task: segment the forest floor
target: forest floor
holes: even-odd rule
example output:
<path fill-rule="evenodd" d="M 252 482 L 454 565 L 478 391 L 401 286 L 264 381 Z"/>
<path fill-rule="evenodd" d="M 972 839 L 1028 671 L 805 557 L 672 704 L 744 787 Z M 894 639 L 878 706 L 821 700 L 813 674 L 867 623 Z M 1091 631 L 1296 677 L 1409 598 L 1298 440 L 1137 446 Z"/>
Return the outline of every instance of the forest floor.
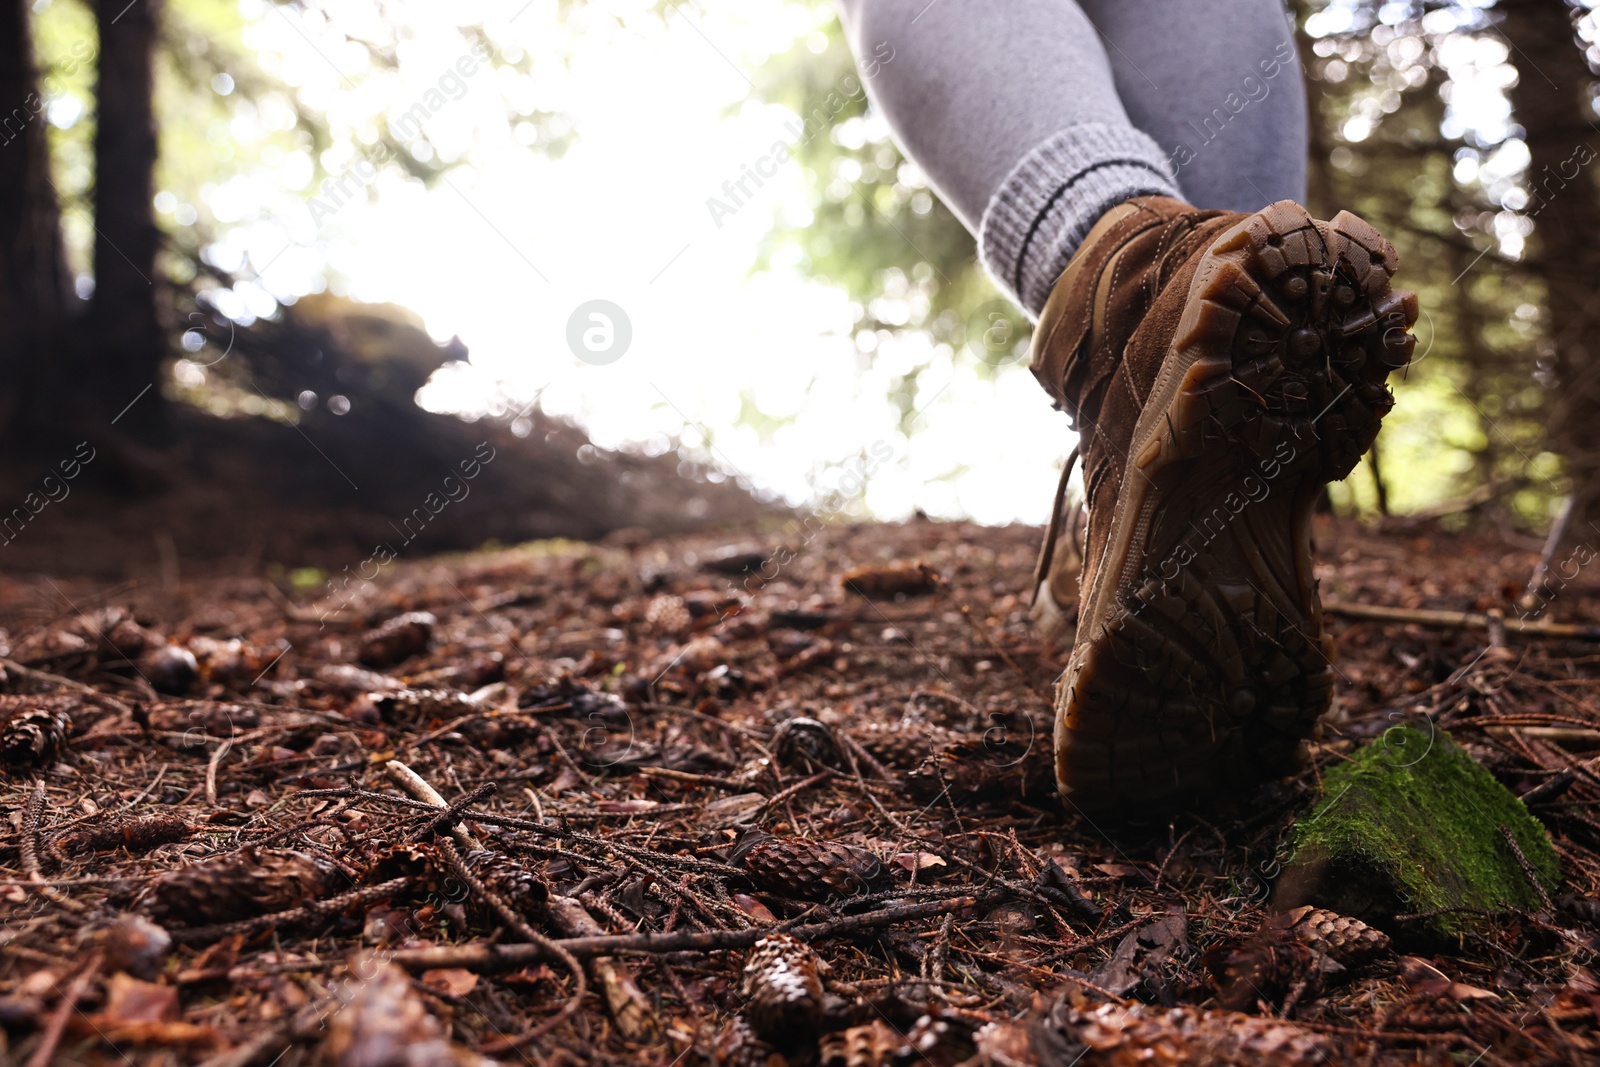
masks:
<path fill-rule="evenodd" d="M 1107 838 L 1060 806 L 1050 779 L 1051 687 L 1065 656 L 1032 634 L 1025 591 L 1039 531 L 916 521 L 898 526 L 752 528 L 744 535 L 547 543 L 395 563 L 338 596 L 310 604 L 250 573 L 166 586 L 41 577 L 0 577 L 7 827 L 0 838 L 0 1059 L 19 1064 L 404 1065 L 495 1062 L 658 1064 L 1596 1062 L 1600 867 L 1600 648 L 1580 641 L 1330 615 L 1339 650 L 1337 701 L 1299 772 L 1212 811 Z M 1321 771 L 1403 718 L 1448 731 L 1543 820 L 1560 855 L 1564 884 L 1538 913 L 1486 915 L 1482 933 L 1439 951 L 1396 940 L 1338 968 L 1272 934 L 1271 878 L 1289 827 L 1310 806 Z M 1336 604 L 1515 614 L 1536 553 L 1482 534 L 1380 533 L 1351 522 L 1318 520 L 1323 596 Z M 1560 589 L 1540 619 L 1595 619 L 1600 585 L 1585 571 Z M 842 583 L 859 566 L 867 596 Z"/>

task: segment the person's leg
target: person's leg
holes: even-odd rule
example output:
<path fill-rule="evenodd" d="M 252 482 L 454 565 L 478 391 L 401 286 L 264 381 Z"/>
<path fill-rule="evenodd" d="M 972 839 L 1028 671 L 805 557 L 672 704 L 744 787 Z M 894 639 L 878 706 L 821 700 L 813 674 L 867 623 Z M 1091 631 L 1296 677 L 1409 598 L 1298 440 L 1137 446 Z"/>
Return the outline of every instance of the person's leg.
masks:
<path fill-rule="evenodd" d="M 980 239 L 983 259 L 994 276 L 1035 316 L 1082 238 L 1105 210 L 1141 194 L 1178 195 L 1167 152 L 1132 123 L 1117 94 L 1112 65 L 1093 26 L 1073 0 L 1014 0 L 982 5 L 970 0 L 841 0 L 847 33 L 858 58 L 876 58 L 873 77 L 864 79 L 875 106 L 884 114 L 904 150 L 926 172 L 941 197 Z"/>
<path fill-rule="evenodd" d="M 1101 35 L 1071 0 L 843 0 L 857 54 L 870 57 L 871 93 L 905 147 L 969 226 L 978 218 L 984 263 L 1039 317 L 1030 369 L 1078 430 L 1088 513 L 1071 656 L 1057 687 L 1056 781 L 1069 805 L 1118 818 L 1141 811 L 1163 815 L 1284 771 L 1331 698 L 1334 680 L 1311 561 L 1310 513 L 1326 482 L 1348 475 L 1394 402 L 1385 380 L 1411 357 L 1416 296 L 1390 286 L 1399 257 L 1375 229 L 1346 211 L 1318 222 L 1293 201 L 1303 195 L 1305 126 L 1298 70 L 1276 0 L 1083 0 L 1104 15 Z M 1040 566 L 1056 587 L 1051 526 Z"/>
<path fill-rule="evenodd" d="M 1079 0 L 1102 37 L 1119 96 L 1133 124 L 1156 140 L 1173 161 L 1184 197 L 1197 207 L 1252 212 L 1284 198 L 1304 202 L 1307 164 L 1307 123 L 1305 91 L 1291 26 L 1281 0 Z"/>

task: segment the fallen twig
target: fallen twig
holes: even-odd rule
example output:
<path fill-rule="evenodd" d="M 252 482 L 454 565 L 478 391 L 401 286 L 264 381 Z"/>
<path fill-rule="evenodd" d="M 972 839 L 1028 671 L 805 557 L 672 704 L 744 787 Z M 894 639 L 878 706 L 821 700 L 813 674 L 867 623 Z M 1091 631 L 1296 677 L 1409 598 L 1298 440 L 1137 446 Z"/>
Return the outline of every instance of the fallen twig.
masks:
<path fill-rule="evenodd" d="M 63 994 L 61 1000 L 42 1033 L 40 1042 L 29 1059 L 27 1067 L 47 1067 L 53 1058 L 71 1015 L 93 979 L 100 969 L 104 956 L 97 950 L 90 957 L 88 961 Z"/>
<path fill-rule="evenodd" d="M 48 799 L 43 781 L 37 783 L 24 808 L 21 823 L 20 855 L 23 871 L 37 892 L 75 914 L 84 914 L 88 910 L 85 906 L 46 882 L 42 875 L 38 857 L 39 836 Z"/>
<path fill-rule="evenodd" d="M 188 928 L 177 928 L 170 931 L 173 940 L 180 943 L 194 943 L 211 942 L 238 935 L 250 936 L 265 929 L 291 925 L 337 913 L 354 904 L 365 903 L 392 895 L 406 888 L 411 879 L 403 876 L 372 886 L 359 888 L 343 894 L 297 908 L 230 923 Z"/>
<path fill-rule="evenodd" d="M 1007 894 L 991 891 L 947 899 L 893 906 L 874 911 L 805 924 L 735 930 L 688 931 L 566 938 L 556 943 L 579 960 L 623 953 L 657 954 L 738 950 L 751 947 L 757 940 L 775 932 L 786 932 L 806 941 L 888 926 L 899 922 L 947 914 L 1003 899 Z M 397 951 L 392 960 L 412 971 L 451 967 L 479 970 L 501 970 L 553 959 L 537 944 L 498 945 L 481 942 L 462 946 L 444 946 Z"/>
<path fill-rule="evenodd" d="M 391 777 L 418 801 L 428 806 L 438 808 L 449 808 L 450 806 L 443 796 L 430 784 L 407 765 L 397 760 L 390 760 L 384 765 Z M 462 827 L 456 825 L 451 827 L 450 833 L 457 843 L 469 850 L 483 849 L 480 841 Z"/>
<path fill-rule="evenodd" d="M 1600 626 L 1562 623 L 1514 618 L 1495 620 L 1486 614 L 1425 609 L 1407 609 L 1361 603 L 1324 600 L 1322 606 L 1326 614 L 1358 620 L 1407 623 L 1437 628 L 1490 630 L 1496 620 L 1509 633 L 1538 637 L 1600 641 Z"/>
<path fill-rule="evenodd" d="M 62 676 L 34 668 L 27 667 L 8 658 L 0 657 L 0 666 L 22 678 L 51 684 L 71 691 L 91 702 L 132 717 L 132 711 L 127 705 L 84 684 Z"/>
<path fill-rule="evenodd" d="M 582 964 L 558 944 L 534 930 L 499 895 L 490 889 L 470 871 L 451 842 L 442 840 L 438 844 L 439 850 L 454 874 L 458 877 L 494 910 L 501 920 L 528 944 L 537 946 L 547 951 L 573 974 L 575 986 L 566 1003 L 554 1014 L 530 1030 L 514 1038 L 507 1048 L 537 1039 L 577 1012 L 587 991 L 587 980 Z"/>

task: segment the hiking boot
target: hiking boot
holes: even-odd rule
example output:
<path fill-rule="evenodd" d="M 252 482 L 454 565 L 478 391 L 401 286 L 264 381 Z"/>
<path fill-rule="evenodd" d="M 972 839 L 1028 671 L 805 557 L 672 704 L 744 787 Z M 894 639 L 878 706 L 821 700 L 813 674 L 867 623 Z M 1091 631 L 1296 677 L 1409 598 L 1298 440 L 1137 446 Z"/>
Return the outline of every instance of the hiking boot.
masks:
<path fill-rule="evenodd" d="M 1063 517 L 1063 506 L 1067 482 L 1078 455 L 1076 449 L 1063 468 L 1056 506 L 1037 561 L 1033 581 L 1034 591 L 1030 617 L 1034 631 L 1045 643 L 1047 654 L 1061 643 L 1070 648 L 1075 637 L 1083 546 L 1082 540 L 1083 510 L 1081 501 L 1074 501 Z"/>
<path fill-rule="evenodd" d="M 1072 655 L 1058 684 L 1055 744 L 1057 782 L 1069 805 L 1092 815 L 1155 815 L 1199 799 L 1215 799 L 1291 769 L 1300 743 L 1331 702 L 1334 677 L 1311 558 L 1311 515 L 1323 486 L 1348 474 L 1371 443 L 1394 400 L 1384 380 L 1411 359 L 1415 294 L 1390 289 L 1398 255 L 1374 228 L 1346 211 L 1322 223 L 1288 200 L 1252 214 L 1198 210 L 1168 197 L 1143 197 L 1115 207 L 1097 223 L 1056 284 L 1036 331 L 1033 371 L 1079 431 L 1088 512 Z M 1042 552 L 1036 589 L 1046 597 L 1076 562 L 1055 550 L 1052 535 Z"/>

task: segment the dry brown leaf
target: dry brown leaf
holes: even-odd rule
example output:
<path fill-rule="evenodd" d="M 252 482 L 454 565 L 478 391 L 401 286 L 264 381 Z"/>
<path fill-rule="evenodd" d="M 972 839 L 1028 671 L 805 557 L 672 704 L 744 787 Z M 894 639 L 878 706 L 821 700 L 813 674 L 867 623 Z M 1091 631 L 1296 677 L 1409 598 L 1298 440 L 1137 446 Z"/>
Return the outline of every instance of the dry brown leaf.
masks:
<path fill-rule="evenodd" d="M 106 1006 L 100 1017 L 110 1026 L 174 1021 L 179 1015 L 179 999 L 177 988 L 144 981 L 119 972 L 109 980 Z"/>
<path fill-rule="evenodd" d="M 433 990 L 452 996 L 461 997 L 471 992 L 478 985 L 478 976 L 473 972 L 460 968 L 440 968 L 424 972 L 421 978 L 422 984 Z"/>

